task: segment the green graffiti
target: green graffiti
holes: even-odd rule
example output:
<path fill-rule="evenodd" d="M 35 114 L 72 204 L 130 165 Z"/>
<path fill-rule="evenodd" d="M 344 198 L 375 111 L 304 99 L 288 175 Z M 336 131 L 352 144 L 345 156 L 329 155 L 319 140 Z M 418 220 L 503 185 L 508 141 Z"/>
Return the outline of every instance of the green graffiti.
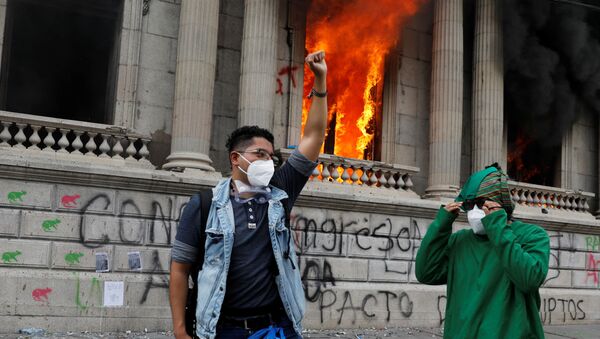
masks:
<path fill-rule="evenodd" d="M 79 259 L 84 256 L 84 254 L 80 252 L 70 252 L 64 256 L 65 260 L 69 265 L 72 265 L 80 263 Z"/>
<path fill-rule="evenodd" d="M 586 247 L 588 251 L 596 251 L 600 250 L 600 236 L 587 236 L 586 239 Z"/>
<path fill-rule="evenodd" d="M 95 292 L 98 299 L 97 305 L 101 305 L 102 301 L 102 293 L 99 278 L 93 277 L 91 282 L 89 294 L 90 298 Z M 89 306 L 87 300 L 85 304 L 82 303 L 80 295 L 80 280 L 77 274 L 76 292 L 75 301 L 76 305 L 80 310 L 85 311 Z"/>
<path fill-rule="evenodd" d="M 42 227 L 45 232 L 50 232 L 57 229 L 57 225 L 61 223 L 62 222 L 58 219 L 47 219 L 49 220 L 44 220 L 42 224 Z"/>
<path fill-rule="evenodd" d="M 12 192 L 9 192 L 7 197 L 9 202 L 12 203 L 14 203 L 23 202 L 22 197 L 28 192 L 24 191 L 16 191 Z"/>
<path fill-rule="evenodd" d="M 2 259 L 4 263 L 9 263 L 12 261 L 17 262 L 17 256 L 18 256 L 22 254 L 20 251 L 17 250 L 13 252 L 4 252 L 2 255 Z"/>

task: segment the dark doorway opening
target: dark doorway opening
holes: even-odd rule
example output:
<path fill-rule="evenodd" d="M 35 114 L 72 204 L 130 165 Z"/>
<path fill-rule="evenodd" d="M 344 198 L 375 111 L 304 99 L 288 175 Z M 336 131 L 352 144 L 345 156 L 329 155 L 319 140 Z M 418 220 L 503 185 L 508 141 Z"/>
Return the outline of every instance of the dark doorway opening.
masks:
<path fill-rule="evenodd" d="M 112 123 L 121 25 L 123 6 L 123 0 L 9 0 L 7 4 L 6 20 L 0 80 L 0 108 L 8 111 L 98 123 Z"/>

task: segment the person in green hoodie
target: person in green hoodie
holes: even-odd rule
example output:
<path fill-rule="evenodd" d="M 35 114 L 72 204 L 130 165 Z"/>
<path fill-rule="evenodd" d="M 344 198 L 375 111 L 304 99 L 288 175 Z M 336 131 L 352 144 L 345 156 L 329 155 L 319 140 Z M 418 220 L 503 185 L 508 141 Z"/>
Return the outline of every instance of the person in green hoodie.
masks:
<path fill-rule="evenodd" d="M 495 163 L 481 171 L 475 173 L 468 179 L 456 200 L 441 207 L 423 239 L 416 258 L 416 277 L 421 283 L 433 285 L 447 284 L 447 295 L 444 331 L 444 338 L 545 338 L 539 314 L 540 303 L 539 288 L 544 281 L 548 271 L 550 244 L 548 235 L 542 227 L 510 219 L 514 208 L 507 182 L 508 178 Z M 452 225 L 461 210 L 466 211 L 471 228 L 452 233 Z"/>

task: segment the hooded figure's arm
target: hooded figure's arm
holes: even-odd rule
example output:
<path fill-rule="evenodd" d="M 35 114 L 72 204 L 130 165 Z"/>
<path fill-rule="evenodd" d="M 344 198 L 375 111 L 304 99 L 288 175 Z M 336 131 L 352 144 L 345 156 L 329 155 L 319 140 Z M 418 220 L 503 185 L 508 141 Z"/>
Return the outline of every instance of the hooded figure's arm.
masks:
<path fill-rule="evenodd" d="M 452 224 L 456 218 L 456 214 L 449 212 L 442 207 L 438 212 L 436 217 L 429 227 L 425 236 L 422 241 L 416 257 L 416 267 L 415 271 L 418 281 L 425 284 L 436 285 L 445 284 L 447 281 L 447 277 L 452 230 Z"/>
<path fill-rule="evenodd" d="M 538 227 L 533 228 L 518 242 L 513 231 L 507 224 L 507 213 L 503 210 L 499 210 L 486 216 L 482 221 L 488 236 L 498 255 L 505 271 L 511 280 L 519 290 L 526 293 L 530 292 L 540 287 L 544 281 L 548 271 L 550 244 L 549 238 L 547 234 L 542 228 Z"/>

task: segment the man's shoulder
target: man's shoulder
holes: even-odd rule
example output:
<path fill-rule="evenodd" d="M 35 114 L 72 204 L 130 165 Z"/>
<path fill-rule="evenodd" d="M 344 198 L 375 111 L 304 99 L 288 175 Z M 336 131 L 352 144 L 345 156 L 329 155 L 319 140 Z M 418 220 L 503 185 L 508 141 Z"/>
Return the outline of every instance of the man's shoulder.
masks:
<path fill-rule="evenodd" d="M 297 149 L 294 149 L 287 161 L 286 161 L 293 169 L 292 173 L 296 172 L 299 175 L 305 177 L 310 176 L 317 165 L 317 162 L 312 161 L 309 159 Z"/>

